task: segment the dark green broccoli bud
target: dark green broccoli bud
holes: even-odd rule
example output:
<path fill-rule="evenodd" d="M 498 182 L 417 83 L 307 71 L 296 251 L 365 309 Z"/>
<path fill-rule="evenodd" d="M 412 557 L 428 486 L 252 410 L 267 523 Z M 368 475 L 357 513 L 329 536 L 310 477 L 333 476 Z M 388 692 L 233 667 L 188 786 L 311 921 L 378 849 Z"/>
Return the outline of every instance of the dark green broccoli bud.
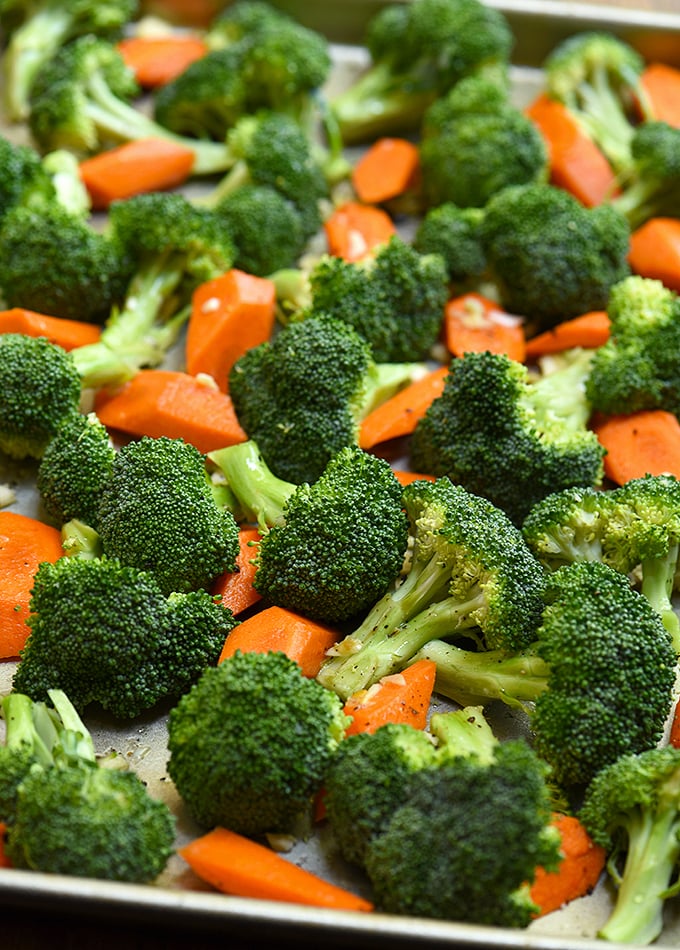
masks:
<path fill-rule="evenodd" d="M 607 414 L 629 414 L 642 409 L 664 409 L 680 416 L 680 297 L 660 281 L 633 275 L 612 286 L 607 309 L 611 327 L 609 340 L 595 351 L 590 373 L 586 383 L 586 394 L 594 409 Z"/>
<path fill-rule="evenodd" d="M 214 466 L 211 476 L 213 483 L 224 488 L 227 494 L 227 506 L 237 520 L 256 524 L 261 533 L 282 520 L 286 502 L 296 489 L 296 484 L 277 477 L 266 464 L 257 445 L 253 439 L 207 453 L 208 466 Z"/>
<path fill-rule="evenodd" d="M 166 804 L 152 797 L 136 773 L 107 767 L 97 758 L 91 736 L 67 695 L 62 690 L 50 689 L 47 701 L 55 707 L 11 697 L 4 701 L 5 713 L 19 710 L 27 729 L 39 733 L 38 720 L 51 715 L 54 733 L 49 759 L 34 763 L 17 785 L 13 812 L 8 823 L 6 850 L 14 867 L 56 874 L 140 883 L 153 882 L 163 870 L 174 850 L 175 820 Z"/>
<path fill-rule="evenodd" d="M 486 74 L 505 84 L 513 37 L 503 13 L 474 0 L 419 0 L 407 5 L 389 4 L 370 17 L 364 39 L 371 58 L 368 66 L 348 89 L 335 96 L 331 103 L 345 144 L 367 142 L 382 135 L 401 134 L 417 130 L 428 106 L 468 74 Z"/>
<path fill-rule="evenodd" d="M 669 746 L 623 756 L 596 775 L 586 792 L 579 818 L 596 842 L 606 848 L 609 855 L 608 870 L 616 889 L 613 908 L 598 934 L 603 940 L 645 946 L 654 942 L 662 931 L 664 906 L 674 890 L 680 858 L 680 750 Z"/>
<path fill-rule="evenodd" d="M 499 743 L 492 761 L 478 760 L 474 755 L 460 756 L 437 767 L 416 770 L 407 778 L 403 804 L 396 809 L 384 829 L 369 842 L 365 863 L 378 909 L 390 913 L 508 927 L 526 927 L 537 910 L 528 893 L 527 883 L 533 880 L 538 865 L 554 869 L 559 865 L 559 837 L 551 826 L 550 796 L 546 778 L 546 766 L 521 739 Z"/>
<path fill-rule="evenodd" d="M 666 122 L 648 120 L 635 127 L 630 147 L 631 156 L 628 167 L 620 174 L 621 193 L 610 199 L 610 204 L 626 216 L 632 230 L 637 229 L 651 218 L 659 216 L 679 217 L 680 211 L 680 130 Z"/>
<path fill-rule="evenodd" d="M 80 379 L 71 356 L 63 349 L 44 338 L 36 338 L 16 333 L 0 334 L 0 451 L 15 459 L 31 458 L 40 459 L 49 443 L 64 422 L 78 413 L 81 394 Z"/>
<path fill-rule="evenodd" d="M 592 357 L 592 350 L 572 351 L 565 365 L 532 382 L 526 366 L 499 354 L 469 352 L 452 362 L 442 395 L 436 399 L 416 426 L 411 443 L 411 463 L 415 471 L 444 476 L 489 499 L 519 525 L 536 502 L 556 490 L 572 486 L 593 487 L 602 482 L 604 451 L 595 434 L 586 427 L 591 409 L 582 393 Z"/>
<path fill-rule="evenodd" d="M 484 210 L 476 208 L 460 208 L 452 202 L 445 202 L 437 207 L 427 210 L 417 226 L 413 241 L 413 248 L 422 255 L 438 254 L 443 258 L 449 281 L 455 284 L 465 285 L 468 281 L 475 285 L 477 280 L 486 272 L 486 260 L 479 236 L 478 230 Z"/>
<path fill-rule="evenodd" d="M 238 653 L 205 671 L 196 684 L 179 701 L 170 712 L 168 723 L 169 773 L 191 817 L 207 829 L 218 824 L 247 835 L 291 830 L 300 818 L 309 815 L 312 799 L 320 788 L 349 721 L 337 696 L 303 675 L 298 665 L 282 653 Z"/>
<path fill-rule="evenodd" d="M 311 316 L 307 319 L 284 326 L 271 340 L 251 349 L 234 364 L 229 376 L 229 390 L 240 423 L 250 439 L 256 442 L 266 464 L 277 477 L 296 484 L 316 481 L 331 459 L 341 448 L 358 443 L 360 421 L 368 411 L 412 380 L 422 371 L 422 364 L 404 363 L 376 363 L 367 342 L 348 324 L 338 319 Z"/>
<path fill-rule="evenodd" d="M 218 507 L 212 494 L 204 457 L 194 446 L 180 439 L 143 437 L 124 446 L 116 453 L 110 477 L 102 489 L 98 513 L 99 532 L 104 553 L 130 566 L 153 572 L 164 592 L 188 591 L 207 587 L 221 573 L 234 570 L 238 549 L 238 525 L 230 511 Z"/>
<path fill-rule="evenodd" d="M 547 183 L 535 183 L 505 188 L 492 197 L 486 205 L 479 232 L 491 279 L 497 287 L 503 307 L 509 312 L 524 316 L 529 323 L 529 334 L 550 328 L 560 321 L 587 311 L 605 308 L 613 285 L 630 274 L 627 258 L 631 230 L 624 215 L 607 203 L 587 209 L 567 191 Z"/>
<path fill-rule="evenodd" d="M 35 209 L 17 206 L 6 213 L 0 225 L 0 291 L 7 307 L 20 307 L 59 317 L 102 325 L 122 296 L 128 276 L 128 262 L 117 242 L 92 227 L 80 216 L 71 213 L 57 204 L 53 204 L 48 208 Z"/>
<path fill-rule="evenodd" d="M 497 649 L 511 654 L 528 646 L 535 638 L 543 604 L 544 571 L 528 549 L 520 533 L 503 512 L 486 500 L 443 478 L 433 482 L 418 479 L 403 490 L 403 504 L 409 520 L 410 563 L 404 578 L 375 604 L 361 623 L 338 644 L 319 672 L 319 681 L 344 698 L 407 666 L 412 656 L 433 638 L 457 636 L 476 639 L 484 649 Z"/>
<path fill-rule="evenodd" d="M 506 187 L 546 181 L 548 174 L 548 156 L 544 140 L 534 123 L 500 91 L 498 85 L 483 76 L 472 75 L 463 79 L 454 86 L 449 93 L 435 102 L 425 114 L 420 149 L 423 190 L 426 206 L 434 207 L 451 201 L 462 208 L 483 208 L 494 193 Z"/>
<path fill-rule="evenodd" d="M 334 623 L 350 619 L 371 607 L 396 579 L 403 565 L 408 537 L 407 520 L 401 505 L 402 488 L 387 461 L 365 452 L 357 446 L 346 446 L 334 456 L 314 484 L 300 484 L 284 503 L 282 519 L 265 533 L 260 542 L 255 556 L 257 568 L 253 586 L 267 601 L 315 619 Z"/>
<path fill-rule="evenodd" d="M 28 118 L 30 111 L 30 94 L 37 75 L 63 45 L 86 33 L 113 40 L 119 39 L 123 29 L 135 16 L 138 10 L 137 0 L 105 0 L 99 3 L 88 0 L 70 0 L 66 3 L 53 0 L 39 0 L 30 4 L 20 0 L 4 0 L 0 6 L 0 27 L 5 35 L 5 49 L 3 53 L 4 107 L 10 121 L 19 122 Z"/>
<path fill-rule="evenodd" d="M 79 519 L 96 529 L 98 522 L 98 508 L 101 492 L 111 473 L 115 454 L 115 450 L 108 431 L 94 413 L 84 414 L 78 413 L 65 421 L 47 445 L 36 474 L 36 484 L 45 513 L 51 522 L 61 528 L 68 520 Z"/>

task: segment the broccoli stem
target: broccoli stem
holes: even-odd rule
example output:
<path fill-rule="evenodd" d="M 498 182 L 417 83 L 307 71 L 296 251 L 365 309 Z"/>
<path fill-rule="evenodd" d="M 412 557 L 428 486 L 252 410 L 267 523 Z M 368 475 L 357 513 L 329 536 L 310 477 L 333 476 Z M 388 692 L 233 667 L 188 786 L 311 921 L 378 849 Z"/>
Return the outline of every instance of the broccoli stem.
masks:
<path fill-rule="evenodd" d="M 590 372 L 594 351 L 587 349 L 575 349 L 568 352 L 562 361 L 558 362 L 557 367 L 553 372 L 548 371 L 532 384 L 533 397 L 530 402 L 536 410 L 536 426 L 539 430 L 545 427 L 552 428 L 556 420 L 564 430 L 566 438 L 571 433 L 579 432 L 586 426 L 591 414 L 591 408 L 585 396 L 585 384 Z"/>
<path fill-rule="evenodd" d="M 363 419 L 368 413 L 394 395 L 405 386 L 424 376 L 428 370 L 424 363 L 395 363 L 376 363 L 373 368 L 368 378 L 368 384 L 364 399 L 358 411 L 358 420 Z"/>
<path fill-rule="evenodd" d="M 49 765 L 53 764 L 52 748 L 57 738 L 57 730 L 51 718 L 46 713 L 44 704 L 36 704 L 26 695 L 14 692 L 3 697 L 1 705 L 2 715 L 6 725 L 6 746 L 17 751 L 22 745 L 29 749 L 41 765 Z"/>
<path fill-rule="evenodd" d="M 48 689 L 48 695 L 56 713 L 59 729 L 59 735 L 58 740 L 61 754 L 68 762 L 85 760 L 94 763 L 96 759 L 94 743 L 90 733 L 64 691 L 57 689 Z"/>
<path fill-rule="evenodd" d="M 244 519 L 256 523 L 261 533 L 282 519 L 284 507 L 286 502 L 297 486 L 274 475 L 266 465 L 256 444 L 252 439 L 245 442 L 208 453 L 208 458 L 223 474 L 233 494 L 238 512 Z"/>
<path fill-rule="evenodd" d="M 4 100 L 5 108 L 11 121 L 20 122 L 28 118 L 30 89 L 39 69 L 64 42 L 71 26 L 72 18 L 66 5 L 50 4 L 47 8 L 31 11 L 29 18 L 14 31 L 3 55 L 3 68 L 5 81 Z"/>
<path fill-rule="evenodd" d="M 481 706 L 465 705 L 459 710 L 443 713 L 435 713 L 430 717 L 429 730 L 437 741 L 437 748 L 445 750 L 444 754 L 447 759 L 450 755 L 475 756 L 483 763 L 492 763 L 499 741 L 485 717 Z"/>
<path fill-rule="evenodd" d="M 594 67 L 592 84 L 583 84 L 579 89 L 582 100 L 581 108 L 582 120 L 609 159 L 616 171 L 629 167 L 631 156 L 631 144 L 634 128 L 623 111 L 619 99 L 611 87 L 607 66 Z M 637 85 L 637 77 L 630 76 L 631 88 Z"/>
<path fill-rule="evenodd" d="M 232 194 L 241 187 L 250 183 L 251 177 L 247 162 L 243 160 L 237 160 L 211 191 L 194 199 L 194 204 L 209 210 L 215 210 Z"/>
<path fill-rule="evenodd" d="M 670 546 L 665 557 L 651 557 L 643 560 L 641 564 L 642 573 L 641 592 L 648 600 L 653 608 L 660 616 L 665 627 L 671 636 L 676 652 L 680 655 L 680 620 L 674 610 L 671 600 L 680 547 L 677 543 Z"/>

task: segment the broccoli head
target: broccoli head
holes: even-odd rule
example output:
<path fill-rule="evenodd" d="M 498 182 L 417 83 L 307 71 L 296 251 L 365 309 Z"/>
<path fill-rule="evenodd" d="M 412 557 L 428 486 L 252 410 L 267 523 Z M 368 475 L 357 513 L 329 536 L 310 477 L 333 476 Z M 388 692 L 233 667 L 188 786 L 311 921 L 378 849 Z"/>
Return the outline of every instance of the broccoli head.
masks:
<path fill-rule="evenodd" d="M 31 146 L 17 144 L 0 135 L 0 221 L 10 208 L 17 206 L 41 208 L 56 200 L 56 191 L 51 178 L 44 167 L 39 153 Z"/>
<path fill-rule="evenodd" d="M 640 227 L 651 218 L 660 216 L 675 217 L 680 216 L 680 129 L 663 121 L 646 120 L 635 127 L 630 147 L 631 156 L 628 166 L 620 175 L 621 191 L 609 201 L 618 211 L 624 214 L 633 230 Z"/>
<path fill-rule="evenodd" d="M 443 258 L 448 278 L 451 283 L 462 288 L 469 282 L 473 287 L 486 271 L 486 260 L 479 236 L 478 230 L 484 211 L 478 208 L 462 208 L 451 202 L 446 202 L 427 210 L 417 225 L 413 240 L 413 248 L 422 255 L 438 254 Z"/>

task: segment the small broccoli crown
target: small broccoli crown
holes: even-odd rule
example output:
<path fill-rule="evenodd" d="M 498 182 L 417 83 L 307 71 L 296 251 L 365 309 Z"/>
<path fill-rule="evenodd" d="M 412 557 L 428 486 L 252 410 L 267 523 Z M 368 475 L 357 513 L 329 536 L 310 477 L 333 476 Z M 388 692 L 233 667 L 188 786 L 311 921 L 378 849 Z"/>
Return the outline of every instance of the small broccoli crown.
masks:
<path fill-rule="evenodd" d="M 627 258 L 631 231 L 625 217 L 609 203 L 587 209 L 565 190 L 545 182 L 505 187 L 488 201 L 480 227 L 480 237 L 491 277 L 497 286 L 504 307 L 510 312 L 523 315 L 537 330 L 549 328 L 560 321 L 587 311 L 605 308 L 613 285 L 630 274 Z"/>
<path fill-rule="evenodd" d="M 445 202 L 437 207 L 428 209 L 418 224 L 413 240 L 413 248 L 422 255 L 438 254 L 443 258 L 449 280 L 456 283 L 481 277 L 486 269 L 486 261 L 478 233 L 478 227 L 483 213 L 482 209 L 461 208 L 452 202 Z"/>
<path fill-rule="evenodd" d="M 268 832 L 290 830 L 296 820 L 309 812 L 312 797 L 320 788 L 333 757 L 342 740 L 348 720 L 337 696 L 303 675 L 298 665 L 282 653 L 238 653 L 207 670 L 170 712 L 168 724 L 168 772 L 191 816 L 203 827 L 224 826 L 240 833 L 254 835 Z"/>
<path fill-rule="evenodd" d="M 238 526 L 231 512 L 218 508 L 212 493 L 203 455 L 193 446 L 180 439 L 143 437 L 122 447 L 116 454 L 110 478 L 102 490 L 98 514 L 101 543 L 105 554 L 133 567 L 153 572 L 165 594 L 207 588 L 213 579 L 225 571 L 234 571 L 238 549 Z"/>
<path fill-rule="evenodd" d="M 206 33 L 207 40 L 212 48 L 218 48 L 230 45 L 262 29 L 274 27 L 285 20 L 290 19 L 287 13 L 262 0 L 238 0 L 217 13 L 210 24 Z"/>
<path fill-rule="evenodd" d="M 42 208 L 56 199 L 56 192 L 51 178 L 43 166 L 41 157 L 37 151 L 30 146 L 15 144 L 0 135 L 0 221 L 10 208 L 17 206 Z"/>
<path fill-rule="evenodd" d="M 60 347 L 41 337 L 36 338 L 17 333 L 0 334 L 0 451 L 13 458 L 41 458 L 50 441 L 64 421 L 74 416 L 78 411 L 81 393 L 80 378 L 70 355 Z"/>
<path fill-rule="evenodd" d="M 359 263 L 328 255 L 323 256 L 310 275 L 312 302 L 307 312 L 339 319 L 354 327 L 370 344 L 375 360 L 379 363 L 425 360 L 436 342 L 442 326 L 444 308 L 448 295 L 448 279 L 444 259 L 437 254 L 423 255 L 402 239 L 394 235 L 374 256 Z"/>
<path fill-rule="evenodd" d="M 398 575 L 403 563 L 408 537 L 407 521 L 401 506 L 402 489 L 388 462 L 363 451 L 357 446 L 347 446 L 336 453 L 315 483 L 299 485 L 285 503 L 282 522 L 273 526 L 261 539 L 256 557 L 257 570 L 254 582 L 256 588 L 268 601 L 319 620 L 336 622 L 349 619 L 372 606 Z"/>
<path fill-rule="evenodd" d="M 7 307 L 22 307 L 64 318 L 99 324 L 107 319 L 114 305 L 122 296 L 128 274 L 126 261 L 117 243 L 91 227 L 80 217 L 72 214 L 55 204 L 49 210 L 15 207 L 5 215 L 0 226 L 0 289 Z"/>
<path fill-rule="evenodd" d="M 52 522 L 60 527 L 75 517 L 96 529 L 98 522 L 97 514 L 100 495 L 103 487 L 110 475 L 115 455 L 115 450 L 107 430 L 94 413 L 85 414 L 77 413 L 66 420 L 47 445 L 36 474 L 36 484 L 45 513 Z"/>
<path fill-rule="evenodd" d="M 537 866 L 557 867 L 559 842 L 549 828 L 550 812 L 545 766 L 523 741 L 501 742 L 491 763 L 481 763 L 472 756 L 463 756 L 438 767 L 416 770 L 407 778 L 403 804 L 395 810 L 385 829 L 369 842 L 365 863 L 379 909 L 386 912 L 510 927 L 526 927 L 536 909 L 526 890 L 526 882 L 533 880 Z"/>
<path fill-rule="evenodd" d="M 522 532 L 526 542 L 537 558 L 550 570 L 555 570 L 564 564 L 579 560 L 603 560 L 603 535 L 606 529 L 605 513 L 609 494 L 587 486 L 571 486 L 548 495 L 536 502 L 529 511 L 522 524 Z"/>
<path fill-rule="evenodd" d="M 680 162 L 678 158 L 680 143 L 680 130 L 666 122 L 651 120 L 641 122 L 635 127 L 630 147 L 631 155 L 628 167 L 621 175 L 621 192 L 610 200 L 616 209 L 625 215 L 632 229 L 637 229 L 653 216 L 677 216 L 680 209 Z"/>
<path fill-rule="evenodd" d="M 676 547 L 680 542 L 680 483 L 674 475 L 646 475 L 629 481 L 608 493 L 610 501 L 606 511 L 606 529 L 604 537 L 604 556 L 609 564 L 624 573 L 629 573 L 640 564 L 652 560 L 672 557 L 670 581 L 672 585 L 677 559 Z"/>

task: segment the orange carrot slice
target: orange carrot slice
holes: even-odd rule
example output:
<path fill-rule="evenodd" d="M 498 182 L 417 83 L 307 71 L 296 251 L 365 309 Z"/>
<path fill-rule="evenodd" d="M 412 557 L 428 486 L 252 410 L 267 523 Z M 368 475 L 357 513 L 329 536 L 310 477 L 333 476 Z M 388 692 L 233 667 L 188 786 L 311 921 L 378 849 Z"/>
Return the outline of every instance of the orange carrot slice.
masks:
<path fill-rule="evenodd" d="M 576 898 L 582 897 L 590 893 L 597 883 L 604 868 L 606 860 L 606 852 L 604 848 L 594 843 L 581 823 L 575 816 L 554 814 L 552 822 L 561 835 L 561 849 L 563 858 L 557 871 L 548 873 L 541 866 L 537 870 L 535 879 L 530 888 L 530 897 L 540 909 L 536 916 L 542 916 L 558 909 Z"/>
<path fill-rule="evenodd" d="M 593 420 L 592 427 L 607 452 L 604 459 L 604 470 L 607 477 L 617 484 L 623 484 L 632 479 L 649 474 L 655 475 L 668 473 L 680 478 L 680 423 L 674 414 L 663 410 L 642 410 L 629 415 L 608 416 Z"/>
<path fill-rule="evenodd" d="M 664 217 L 657 217 L 650 219 L 633 232 L 631 236 L 628 260 L 632 270 L 640 276 L 660 280 L 671 289 L 680 292 L 680 219 Z"/>
<path fill-rule="evenodd" d="M 648 63 L 643 70 L 641 77 L 641 86 L 649 108 L 654 119 L 666 122 L 676 127 L 680 127 L 680 68 L 659 62 Z"/>
<path fill-rule="evenodd" d="M 34 337 L 45 337 L 51 342 L 69 350 L 98 341 L 101 334 L 101 328 L 95 325 L 80 321 L 47 315 L 18 307 L 0 311 L 0 333 L 19 333 Z"/>
<path fill-rule="evenodd" d="M 366 415 L 360 426 L 359 445 L 364 449 L 370 449 L 381 442 L 407 435 L 412 433 L 419 419 L 423 416 L 434 399 L 441 395 L 448 372 L 448 366 L 442 366 L 401 390 Z"/>
<path fill-rule="evenodd" d="M 416 480 L 421 480 L 436 481 L 435 477 L 429 474 L 419 473 L 397 469 L 393 469 L 395 476 L 401 485 L 405 486 Z"/>
<path fill-rule="evenodd" d="M 6 829 L 6 825 L 0 821 L 0 867 L 11 867 L 11 863 L 5 851 L 4 845 Z"/>
<path fill-rule="evenodd" d="M 382 209 L 358 202 L 347 202 L 334 210 L 324 222 L 324 229 L 329 253 L 351 262 L 358 261 L 369 255 L 378 247 L 386 243 L 396 232 L 396 227 L 390 215 Z"/>
<path fill-rule="evenodd" d="M 680 700 L 676 701 L 676 702 L 672 716 L 669 735 L 669 744 L 675 748 L 680 748 Z"/>
<path fill-rule="evenodd" d="M 178 33 L 165 36 L 140 35 L 127 37 L 117 43 L 117 48 L 125 63 L 133 72 L 137 81 L 143 88 L 154 89 L 173 80 L 183 73 L 189 65 L 201 58 L 208 52 L 208 46 L 204 39 L 195 35 Z"/>
<path fill-rule="evenodd" d="M 602 345 L 608 340 L 610 333 L 610 321 L 606 311 L 591 311 L 560 323 L 548 330 L 526 341 L 526 360 L 535 359 L 541 356 L 566 350 L 577 347 L 588 348 L 596 348 Z"/>
<path fill-rule="evenodd" d="M 262 596 L 254 589 L 253 582 L 256 571 L 256 567 L 252 562 L 255 552 L 254 546 L 258 541 L 261 535 L 256 528 L 241 527 L 239 531 L 239 552 L 236 562 L 236 571 L 223 573 L 211 584 L 211 594 L 220 596 L 222 605 L 230 609 L 235 616 L 239 615 L 259 601 Z"/>
<path fill-rule="evenodd" d="M 414 143 L 406 139 L 393 137 L 383 137 L 372 143 L 355 163 L 351 178 L 353 187 L 359 200 L 368 204 L 378 204 L 402 195 L 414 186 L 418 181 L 420 165 L 419 149 Z"/>
<path fill-rule="evenodd" d="M 445 306 L 444 323 L 445 340 L 448 350 L 455 356 L 461 356 L 467 352 L 487 351 L 505 355 L 521 363 L 525 357 L 525 338 L 522 318 L 507 313 L 494 301 L 478 293 L 469 292 L 449 300 Z"/>
<path fill-rule="evenodd" d="M 365 732 L 372 733 L 381 726 L 391 722 L 406 723 L 423 730 L 427 723 L 428 712 L 435 681 L 436 665 L 432 660 L 423 659 L 417 661 L 399 673 L 384 677 L 376 684 L 349 697 L 344 706 L 344 712 L 353 719 L 346 731 L 346 735 Z"/>

